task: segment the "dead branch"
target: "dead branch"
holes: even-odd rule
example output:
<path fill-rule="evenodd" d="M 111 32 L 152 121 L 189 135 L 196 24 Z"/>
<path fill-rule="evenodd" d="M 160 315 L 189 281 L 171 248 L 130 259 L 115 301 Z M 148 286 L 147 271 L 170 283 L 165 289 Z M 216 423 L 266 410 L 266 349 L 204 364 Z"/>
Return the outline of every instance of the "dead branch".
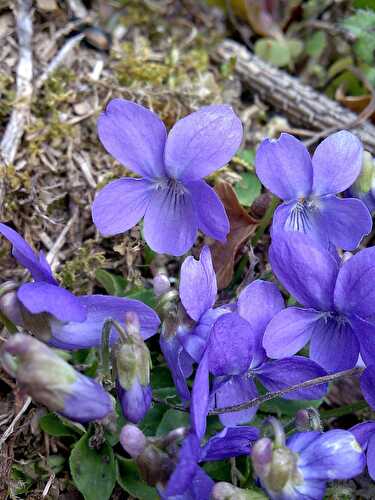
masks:
<path fill-rule="evenodd" d="M 319 138 L 327 135 L 333 131 L 343 129 L 352 129 L 360 138 L 371 153 L 375 155 L 375 127 L 368 122 L 358 123 L 358 116 L 322 94 L 317 92 L 313 88 L 302 83 L 296 78 L 264 62 L 238 43 L 231 40 L 225 40 L 217 49 L 213 55 L 214 60 L 224 63 L 235 60 L 235 71 L 242 81 L 244 85 L 259 95 L 265 101 L 281 112 L 294 124 L 303 126 L 321 132 L 315 136 Z"/>
<path fill-rule="evenodd" d="M 17 0 L 18 7 L 16 15 L 18 43 L 19 43 L 19 59 L 17 68 L 16 87 L 16 97 L 15 104 L 4 134 L 0 144 L 0 152 L 1 158 L 5 165 L 11 164 L 14 160 L 29 116 L 31 99 L 33 90 L 32 83 L 33 67 L 32 44 L 33 25 L 32 24 L 32 0 Z M 4 175 L 0 175 L 0 215 L 4 194 Z"/>

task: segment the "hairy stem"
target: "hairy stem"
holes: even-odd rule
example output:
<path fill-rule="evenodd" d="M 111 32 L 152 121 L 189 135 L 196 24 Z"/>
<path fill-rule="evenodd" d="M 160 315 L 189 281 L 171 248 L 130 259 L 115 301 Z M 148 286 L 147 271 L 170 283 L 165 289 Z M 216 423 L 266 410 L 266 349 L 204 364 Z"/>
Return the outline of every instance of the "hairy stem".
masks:
<path fill-rule="evenodd" d="M 217 408 L 209 412 L 209 415 L 217 415 L 225 413 L 241 411 L 252 407 L 260 405 L 265 402 L 285 395 L 298 390 L 324 384 L 346 376 L 359 375 L 364 371 L 364 368 L 355 367 L 351 369 L 331 374 L 306 381 L 275 392 L 269 392 L 261 396 L 237 405 L 227 407 Z"/>

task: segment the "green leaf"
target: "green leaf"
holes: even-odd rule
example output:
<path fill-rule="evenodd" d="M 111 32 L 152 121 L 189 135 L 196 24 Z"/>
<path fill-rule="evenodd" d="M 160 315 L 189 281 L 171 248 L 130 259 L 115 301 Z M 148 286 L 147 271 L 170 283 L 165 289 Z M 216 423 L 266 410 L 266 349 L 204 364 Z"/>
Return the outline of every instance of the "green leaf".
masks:
<path fill-rule="evenodd" d="M 291 61 L 291 54 L 289 50 L 288 45 L 284 41 L 280 40 L 276 40 L 269 38 L 262 38 L 257 41 L 255 45 L 255 54 L 259 57 L 273 65 L 279 67 L 284 67 L 289 65 Z"/>
<path fill-rule="evenodd" d="M 236 153 L 236 157 L 238 157 L 244 162 L 250 166 L 253 166 L 255 159 L 255 151 L 252 149 L 244 149 L 242 150 L 241 150 Z"/>
<path fill-rule="evenodd" d="M 48 414 L 43 416 L 39 420 L 39 425 L 42 430 L 48 434 L 55 437 L 77 437 L 77 434 L 81 434 L 85 431 L 73 424 L 63 422 L 61 418 L 57 415 L 53 413 Z"/>
<path fill-rule="evenodd" d="M 303 44 L 300 40 L 294 39 L 290 39 L 286 41 L 286 42 L 290 55 L 291 59 L 295 59 L 302 53 L 303 49 Z"/>
<path fill-rule="evenodd" d="M 241 181 L 236 184 L 235 189 L 238 199 L 241 204 L 245 206 L 250 206 L 261 193 L 261 184 L 258 178 L 255 174 L 248 172 L 241 174 Z"/>
<path fill-rule="evenodd" d="M 145 417 L 138 425 L 138 426 L 143 432 L 146 436 L 154 436 L 161 421 L 163 416 L 166 411 L 166 407 L 164 405 L 154 404 L 147 413 Z"/>
<path fill-rule="evenodd" d="M 168 409 L 164 414 L 157 429 L 156 434 L 158 436 L 164 435 L 178 427 L 185 427 L 189 426 L 190 422 L 189 413 L 187 412 L 177 410 L 173 409 Z"/>
<path fill-rule="evenodd" d="M 317 31 L 306 41 L 305 51 L 309 56 L 317 58 L 321 55 L 325 48 L 327 44 L 327 37 L 325 32 L 321 31 Z"/>
<path fill-rule="evenodd" d="M 109 445 L 105 444 L 98 450 L 91 448 L 89 444 L 90 438 L 89 434 L 85 434 L 75 445 L 69 458 L 70 469 L 73 481 L 78 490 L 80 491 L 86 500 L 106 500 L 110 498 L 116 481 L 116 466 L 115 459 L 112 448 Z"/>
<path fill-rule="evenodd" d="M 117 481 L 121 488 L 134 497 L 140 500 L 157 500 L 160 498 L 155 488 L 148 486 L 140 477 L 137 465 L 131 459 L 127 459 L 117 456 Z"/>
<path fill-rule="evenodd" d="M 222 481 L 231 482 L 231 468 L 229 460 L 219 461 L 208 462 L 203 465 L 203 468 L 207 473 L 211 477 L 216 481 Z"/>
<path fill-rule="evenodd" d="M 354 0 L 353 5 L 354 8 L 359 9 L 370 9 L 375 10 L 375 0 Z"/>
<path fill-rule="evenodd" d="M 152 289 L 138 288 L 136 288 L 125 294 L 126 297 L 138 300 L 153 308 L 155 308 L 157 303 L 155 295 Z"/>
<path fill-rule="evenodd" d="M 126 280 L 121 276 L 115 275 L 103 269 L 97 269 L 95 276 L 97 281 L 99 282 L 109 295 L 120 296 L 124 296 L 124 290 L 126 286 Z"/>

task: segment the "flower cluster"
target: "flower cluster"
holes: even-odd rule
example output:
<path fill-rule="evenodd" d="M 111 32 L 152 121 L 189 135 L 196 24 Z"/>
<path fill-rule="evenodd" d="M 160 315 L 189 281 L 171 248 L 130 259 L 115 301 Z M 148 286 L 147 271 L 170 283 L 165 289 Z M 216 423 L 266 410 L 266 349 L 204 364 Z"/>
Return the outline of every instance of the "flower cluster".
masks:
<path fill-rule="evenodd" d="M 8 338 L 1 352 L 2 365 L 35 400 L 71 420 L 82 422 L 116 418 L 115 401 L 109 391 L 114 388 L 126 423 L 119 438 L 123 448 L 137 464 L 142 478 L 156 488 L 162 499 L 195 500 L 252 498 L 248 490 L 223 482 L 215 484 L 201 464 L 251 454 L 255 478 L 271 499 L 323 499 L 328 480 L 355 478 L 368 464 L 369 475 L 375 476 L 375 422 L 363 422 L 348 430 L 306 429 L 286 437 L 281 424 L 271 417 L 261 429 L 256 414 L 263 401 L 278 396 L 287 400 L 320 400 L 328 391 L 328 382 L 347 370 L 355 370 L 359 359 L 366 365 L 360 369 L 362 393 L 370 406 L 375 409 L 375 248 L 360 249 L 353 255 L 342 251 L 355 251 L 372 227 L 370 192 L 372 188 L 373 164 L 357 137 L 343 130 L 328 137 L 316 149 L 312 158 L 303 144 L 287 133 L 276 140 L 264 139 L 256 153 L 256 172 L 263 185 L 283 201 L 273 216 L 269 261 L 275 280 L 256 279 L 242 287 L 235 301 L 219 294 L 210 248 L 203 244 L 198 261 L 191 255 L 182 260 L 178 291 L 172 292 L 167 275 L 159 274 L 154 279 L 154 292 L 159 304 L 158 313 L 138 300 L 104 295 L 76 296 L 59 285 L 43 252 L 36 254 L 26 241 L 6 224 L 0 224 L 0 233 L 11 243 L 13 257 L 30 272 L 33 281 L 0 288 L 0 315 L 24 331 Z M 162 121 L 150 110 L 127 100 L 113 99 L 98 119 L 98 132 L 101 143 L 114 158 L 141 178 L 125 177 L 111 182 L 97 194 L 92 207 L 93 222 L 104 237 L 123 233 L 143 219 L 143 237 L 152 250 L 181 257 L 193 246 L 198 231 L 224 243 L 231 228 L 223 204 L 204 178 L 227 163 L 240 147 L 243 131 L 241 121 L 227 104 L 206 106 L 177 122 L 168 133 Z M 151 355 L 145 341 L 155 335 L 161 322 L 160 348 L 171 373 L 182 411 L 189 411 L 190 427 L 177 428 L 162 436 L 147 437 L 138 426 L 152 405 Z M 102 348 L 103 369 L 97 381 L 82 374 L 59 356 L 59 350 L 71 351 L 87 348 Z M 214 434 L 207 429 L 208 415 L 218 415 L 222 431 Z M 280 284 L 290 297 L 286 306 Z M 273 428 L 273 440 L 267 434 L 267 425 Z M 108 373 L 113 375 L 113 385 L 106 378 Z M 300 430 L 297 417 L 293 430 Z"/>

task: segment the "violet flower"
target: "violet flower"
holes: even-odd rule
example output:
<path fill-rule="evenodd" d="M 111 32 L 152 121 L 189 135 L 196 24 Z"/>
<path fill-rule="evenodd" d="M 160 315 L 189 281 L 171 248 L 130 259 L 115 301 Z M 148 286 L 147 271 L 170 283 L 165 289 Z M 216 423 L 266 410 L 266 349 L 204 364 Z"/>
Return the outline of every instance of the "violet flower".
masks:
<path fill-rule="evenodd" d="M 352 433 L 348 431 L 335 429 L 324 433 L 312 432 L 294 433 L 284 444 L 273 446 L 271 440 L 267 438 L 263 438 L 254 444 L 252 456 L 253 465 L 263 487 L 272 500 L 322 500 L 325 493 L 327 481 L 350 479 L 360 474 L 365 467 L 365 458 L 362 450 Z"/>
<path fill-rule="evenodd" d="M 228 105 L 213 105 L 204 107 L 177 122 L 167 136 L 166 128 L 158 116 L 143 106 L 123 99 L 112 99 L 98 119 L 98 132 L 100 140 L 107 151 L 123 165 L 142 177 L 141 179 L 123 178 L 113 181 L 100 191 L 93 202 L 92 215 L 95 224 L 104 237 L 122 233 L 130 229 L 144 217 L 144 236 L 147 243 L 154 251 L 178 256 L 184 254 L 194 243 L 198 229 L 214 239 L 224 241 L 229 230 L 229 223 L 223 205 L 213 189 L 202 179 L 228 162 L 240 146 L 243 132 L 241 122 Z"/>
<path fill-rule="evenodd" d="M 273 233 L 280 231 L 293 231 L 306 233 L 327 246 L 329 242 L 346 250 L 353 250 L 358 246 L 362 238 L 371 231 L 372 221 L 369 211 L 361 200 L 351 198 L 341 199 L 335 195 L 344 191 L 350 187 L 358 177 L 361 169 L 363 148 L 359 140 L 349 131 L 341 131 L 327 137 L 317 148 L 312 159 L 303 143 L 290 135 L 283 132 L 278 140 L 265 139 L 258 148 L 256 155 L 256 172 L 261 181 L 269 190 L 285 201 L 275 212 L 272 229 Z"/>
<path fill-rule="evenodd" d="M 233 307 L 228 304 L 214 309 L 217 292 L 217 284 L 209 247 L 204 246 L 198 261 L 191 256 L 187 257 L 181 266 L 180 277 L 179 293 L 182 304 L 191 320 L 184 318 L 184 314 L 180 311 L 181 319 L 177 318 L 177 325 L 170 331 L 169 325 L 164 325 L 160 341 L 160 346 L 169 367 L 179 395 L 183 400 L 190 400 L 190 393 L 185 380 L 191 375 L 193 362 L 199 363 L 206 347 L 208 336 L 214 322 L 222 315 L 232 311 Z M 191 321 L 195 322 L 193 326 Z"/>
<path fill-rule="evenodd" d="M 327 374 L 320 366 L 305 357 L 299 356 L 293 356 L 278 360 L 271 360 L 266 357 L 262 344 L 263 335 L 268 323 L 284 306 L 283 299 L 277 287 L 273 283 L 257 280 L 246 287 L 240 294 L 237 304 L 237 313 L 245 320 L 243 324 L 243 332 L 239 335 L 238 327 L 229 324 L 230 315 L 222 316 L 214 325 L 211 332 L 208 348 L 209 371 L 215 376 L 210 396 L 212 406 L 219 408 L 236 405 L 258 397 L 259 393 L 256 382 L 260 382 L 268 391 L 275 391 Z M 221 414 L 220 419 L 223 425 L 231 426 L 248 422 L 254 417 L 257 410 L 257 406 L 237 412 Z M 285 399 L 318 399 L 324 396 L 328 386 L 324 384 L 310 388 L 298 390 L 284 396 Z M 232 360 L 234 371 L 231 366 L 222 366 L 221 358 L 217 361 L 222 351 L 227 352 L 226 357 Z M 252 344 L 250 355 L 242 356 L 238 351 L 246 352 L 246 344 Z M 237 336 L 241 339 L 241 343 L 237 348 L 234 343 Z"/>
<path fill-rule="evenodd" d="M 125 298 L 99 295 L 77 297 L 67 290 L 59 286 L 52 273 L 51 269 L 42 252 L 37 256 L 25 240 L 15 231 L 4 224 L 0 224 L 0 232 L 12 245 L 12 254 L 20 264 L 30 271 L 34 282 L 21 285 L 18 289 L 17 296 L 20 303 L 20 310 L 23 320 L 23 326 L 30 331 L 37 337 L 55 347 L 71 350 L 101 346 L 103 325 L 106 319 L 111 318 L 123 324 L 126 312 L 134 312 L 140 317 L 142 338 L 146 339 L 155 334 L 160 323 L 158 316 L 152 309 L 139 301 Z M 114 343 L 118 338 L 117 332 L 112 328 L 110 342 Z"/>
<path fill-rule="evenodd" d="M 350 431 L 355 437 L 358 442 L 364 451 L 366 452 L 367 466 L 370 477 L 375 481 L 375 421 L 366 421 L 352 427 Z"/>
<path fill-rule="evenodd" d="M 1 356 L 2 365 L 7 372 L 16 379 L 20 387 L 36 401 L 72 420 L 79 422 L 87 422 L 102 419 L 114 410 L 111 398 L 99 384 L 92 379 L 81 374 L 46 345 L 31 336 L 22 334 L 15 334 L 8 339 L 3 348 Z"/>
<path fill-rule="evenodd" d="M 226 459 L 242 455 L 249 455 L 251 452 L 252 444 L 259 436 L 259 432 L 257 428 L 244 426 L 235 428 L 224 428 L 221 432 L 210 438 L 206 444 L 201 448 L 199 438 L 192 432 L 185 439 L 181 447 L 179 454 L 179 459 L 175 469 L 171 476 L 165 489 L 159 492 L 163 499 L 174 499 L 174 498 L 190 500 L 209 500 L 214 483 L 210 477 L 199 467 L 199 463 L 207 461 L 213 461 Z"/>
<path fill-rule="evenodd" d="M 125 329 L 121 330 L 120 338 L 113 350 L 114 366 L 116 370 L 116 386 L 123 414 L 131 423 L 137 423 L 143 419 L 151 405 L 152 399 L 152 393 L 150 381 L 151 355 L 141 335 L 139 317 L 134 313 L 127 312 L 125 319 Z"/>
<path fill-rule="evenodd" d="M 362 250 L 340 265 L 334 255 L 323 247 L 317 245 L 303 233 L 284 233 L 273 240 L 269 253 L 269 259 L 273 272 L 282 284 L 303 307 L 289 307 L 281 311 L 272 319 L 267 327 L 263 340 L 263 345 L 269 357 L 279 359 L 296 353 L 310 341 L 310 358 L 315 361 L 327 371 L 332 372 L 349 369 L 355 366 L 360 352 L 366 365 L 374 364 L 375 360 L 375 291 L 373 284 L 375 273 L 375 247 Z"/>

